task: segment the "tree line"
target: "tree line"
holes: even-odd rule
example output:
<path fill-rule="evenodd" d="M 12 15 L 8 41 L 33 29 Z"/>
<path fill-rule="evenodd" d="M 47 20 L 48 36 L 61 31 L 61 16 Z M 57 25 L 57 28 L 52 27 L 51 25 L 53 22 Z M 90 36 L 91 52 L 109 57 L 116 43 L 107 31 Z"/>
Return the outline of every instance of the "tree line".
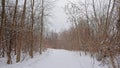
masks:
<path fill-rule="evenodd" d="M 92 57 L 96 57 L 97 60 L 102 62 L 103 64 L 107 64 L 112 68 L 120 68 L 120 61 L 118 57 L 119 55 L 120 57 L 120 0 L 86 0 L 82 1 L 78 0 L 80 1 L 73 1 L 75 2 L 69 1 L 69 2 L 65 7 L 65 11 L 68 17 L 68 21 L 72 24 L 71 28 L 62 32 L 59 34 L 60 46 L 58 47 L 67 49 L 72 50 L 82 51 L 86 53 L 85 54 L 89 53 Z"/>
<path fill-rule="evenodd" d="M 37 52 L 39 52 L 41 54 L 43 50 L 43 42 L 45 31 L 46 26 L 44 25 L 46 24 L 48 24 L 44 22 L 48 20 L 46 19 L 49 17 L 53 2 L 48 0 L 0 0 L 0 32 L 0 57 L 7 57 L 7 64 L 12 64 L 12 60 L 13 60 L 12 56 L 16 56 L 16 62 L 20 62 L 21 60 L 22 53 L 27 54 L 32 58 L 34 57 L 34 53 Z"/>

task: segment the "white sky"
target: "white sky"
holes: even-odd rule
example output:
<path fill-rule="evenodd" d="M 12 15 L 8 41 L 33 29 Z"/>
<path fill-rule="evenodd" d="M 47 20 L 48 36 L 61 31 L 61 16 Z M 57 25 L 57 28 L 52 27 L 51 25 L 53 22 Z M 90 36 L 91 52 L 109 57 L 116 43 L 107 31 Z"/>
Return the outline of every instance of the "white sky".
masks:
<path fill-rule="evenodd" d="M 70 28 L 71 24 L 68 22 L 67 21 L 67 15 L 65 13 L 64 8 L 67 2 L 68 4 L 68 1 L 75 2 L 79 1 L 77 0 L 57 0 L 56 4 L 55 2 L 55 7 L 53 9 L 53 14 L 52 12 L 53 16 L 53 17 L 51 21 L 51 25 L 49 26 L 50 30 L 57 31 L 55 32 L 60 32 L 69 28 Z M 86 0 L 79 0 L 83 2 Z"/>
<path fill-rule="evenodd" d="M 52 11 L 52 15 L 54 15 L 50 18 L 50 22 L 51 22 L 49 26 L 49 29 L 53 31 L 60 32 L 64 30 L 69 28 L 70 27 L 70 23 L 67 22 L 67 17 L 64 10 L 64 7 L 67 2 L 67 0 L 58 0 L 53 4 L 55 5 Z M 23 0 L 18 1 L 20 2 L 20 5 L 22 3 L 23 5 Z M 70 1 L 71 1 L 72 0 L 70 0 Z M 73 0 L 73 1 L 74 1 L 75 0 Z"/>
<path fill-rule="evenodd" d="M 74 2 L 78 2 L 78 1 L 82 3 L 85 3 L 85 0 L 59 0 L 54 4 L 56 5 L 53 10 L 53 16 L 52 23 L 50 27 L 51 30 L 58 32 L 60 32 L 69 28 L 70 27 L 70 23 L 67 22 L 67 17 L 63 8 L 64 8 L 65 4 L 69 2 L 68 1 Z M 105 4 L 109 3 L 103 0 L 100 0 L 106 3 Z M 91 1 L 93 0 L 89 0 L 89 1 L 86 2 L 89 3 L 87 2 L 92 3 Z M 92 9 L 90 6 L 88 9 Z M 96 6 L 98 6 L 97 3 Z M 97 9 L 95 10 L 100 10 L 98 9 Z M 96 2 L 97 0 L 94 1 Z"/>
<path fill-rule="evenodd" d="M 50 18 L 50 22 L 51 22 L 49 26 L 49 29 L 57 32 L 60 32 L 69 28 L 71 25 L 68 21 L 67 23 L 67 17 L 65 13 L 64 8 L 67 2 L 68 4 L 68 1 L 77 1 L 79 0 L 58 0 L 53 4 L 55 5 L 52 11 L 52 15 L 54 15 Z M 21 2 L 19 3 L 22 3 L 22 0 L 20 0 Z M 79 1 L 84 1 L 85 0 L 81 0 Z"/>
<path fill-rule="evenodd" d="M 48 27 L 52 30 L 58 32 L 62 31 L 69 28 L 70 27 L 70 23 L 67 22 L 67 17 L 64 10 L 64 7 L 67 2 L 67 0 L 59 0 L 55 3 L 55 7 L 53 9 L 53 17 L 51 21 L 51 25 Z"/>

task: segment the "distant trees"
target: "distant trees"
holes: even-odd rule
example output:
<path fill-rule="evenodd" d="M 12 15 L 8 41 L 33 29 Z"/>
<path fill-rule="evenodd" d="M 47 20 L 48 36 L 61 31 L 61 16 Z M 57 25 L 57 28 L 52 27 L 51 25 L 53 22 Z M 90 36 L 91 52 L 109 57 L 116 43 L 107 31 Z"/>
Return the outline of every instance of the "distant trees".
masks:
<path fill-rule="evenodd" d="M 57 35 L 60 35 L 56 32 L 54 31 L 51 31 L 47 32 L 47 33 L 44 39 L 45 41 L 44 42 L 46 46 L 46 47 L 53 48 L 60 48 L 61 45 L 58 44 L 60 44 L 59 41 L 60 41 L 58 37 L 60 37 Z"/>
<path fill-rule="evenodd" d="M 16 56 L 16 62 L 19 62 L 25 58 L 20 57 L 25 54 L 28 55 L 32 58 L 34 57 L 34 53 L 40 51 L 40 55 L 42 52 L 42 46 L 40 45 L 44 44 L 42 40 L 45 38 L 44 33 L 45 25 L 44 25 L 46 21 L 50 11 L 51 11 L 50 9 L 53 3 L 53 2 L 48 0 L 44 0 L 44 6 L 43 4 L 43 0 L 24 0 L 20 2 L 19 0 L 13 0 L 15 1 L 9 0 L 1 0 L 0 3 L 1 3 L 0 6 L 0 57 L 6 57 L 7 55 L 7 64 L 12 64 L 12 60 L 13 60 L 12 56 Z"/>

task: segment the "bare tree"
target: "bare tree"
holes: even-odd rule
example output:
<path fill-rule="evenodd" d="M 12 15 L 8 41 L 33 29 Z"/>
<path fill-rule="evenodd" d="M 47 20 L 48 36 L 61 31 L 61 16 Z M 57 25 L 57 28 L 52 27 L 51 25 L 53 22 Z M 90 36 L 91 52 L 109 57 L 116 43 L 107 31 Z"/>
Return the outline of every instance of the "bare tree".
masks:
<path fill-rule="evenodd" d="M 75 3 L 71 3 L 71 2 L 68 4 L 66 8 L 69 21 L 73 23 L 76 23 L 77 22 L 76 26 L 72 26 L 76 28 L 75 30 L 77 31 L 74 31 L 79 33 L 76 33 L 77 35 L 75 35 L 75 32 L 72 36 L 74 36 L 75 39 L 75 36 L 79 37 L 80 39 L 77 39 L 77 41 L 79 40 L 80 44 L 77 43 L 78 46 L 76 47 L 79 47 L 79 45 L 82 45 L 82 49 L 79 50 L 85 49 L 84 50 L 91 53 L 92 54 L 96 53 L 97 51 L 102 57 L 102 59 L 103 65 L 106 60 L 106 57 L 109 57 L 109 63 L 113 65 L 111 66 L 114 68 L 116 68 L 115 61 L 114 62 L 115 56 L 116 54 L 117 56 L 117 52 L 114 51 L 117 51 L 116 46 L 117 40 L 115 40 L 115 38 L 117 34 L 116 35 L 116 30 L 115 25 L 116 21 L 114 13 L 116 12 L 115 7 L 116 0 L 110 0 L 106 1 L 100 0 L 93 0 L 90 2 L 85 0 L 85 3 L 84 4 L 78 3 L 80 4 Z M 92 10 L 88 8 L 88 7 L 92 8 Z M 119 24 L 116 25 L 119 26 Z M 108 9 L 105 9 L 106 8 Z M 82 11 L 83 9 L 83 12 Z M 118 14 L 119 16 L 119 13 Z M 83 17 L 82 15 L 83 14 Z M 119 19 L 118 20 L 119 22 Z M 99 53 L 100 52 L 102 53 Z"/>
<path fill-rule="evenodd" d="M 19 43 L 20 41 L 20 43 L 17 47 L 17 55 L 16 62 L 19 62 L 20 60 L 21 52 L 22 48 L 21 50 L 22 46 L 23 42 L 22 44 L 23 34 L 22 29 L 24 28 L 24 24 L 25 16 L 26 8 L 26 4 L 27 0 L 24 0 L 24 4 L 22 13 L 21 20 L 21 24 L 20 25 L 21 29 L 20 33 L 21 33 L 19 37 L 20 39 Z"/>
<path fill-rule="evenodd" d="M 30 51 L 30 55 L 32 59 L 33 57 L 33 42 L 34 44 L 33 35 L 34 37 L 33 32 L 34 20 L 34 0 L 31 0 L 31 11 L 32 9 L 31 14 L 32 23 L 31 30 L 31 38 Z"/>
<path fill-rule="evenodd" d="M 42 54 L 42 46 L 43 36 L 43 32 L 44 26 L 43 28 L 44 24 L 44 0 L 41 0 L 41 20 L 40 24 L 41 22 L 40 28 L 41 26 L 40 31 L 40 54 Z"/>
<path fill-rule="evenodd" d="M 28 0 L 23 0 L 23 4 L 22 2 L 20 5 L 18 0 L 1 0 L 0 9 L 0 27 L 0 57 L 7 57 L 7 62 L 8 64 L 12 64 L 12 56 L 15 56 L 16 60 L 16 62 L 19 62 L 24 60 L 29 53 L 29 55 L 32 59 L 33 57 L 35 52 L 40 52 L 40 54 L 42 53 L 43 43 L 45 38 L 44 31 L 46 30 L 44 30 L 46 26 L 45 25 L 47 18 L 49 15 L 51 7 L 51 2 L 53 5 L 53 2 L 51 1 L 45 0 L 47 1 L 42 0 L 38 1 L 39 0 L 34 0 L 26 1 Z M 22 56 L 24 57 L 21 57 Z"/>
<path fill-rule="evenodd" d="M 2 5 L 1 18 L 0 33 L 0 40 L 1 42 L 0 43 L 2 46 L 2 57 L 4 57 L 4 51 L 5 51 L 3 43 L 2 45 L 3 38 L 3 36 L 5 24 L 5 0 L 2 0 L 1 5 Z"/>
<path fill-rule="evenodd" d="M 12 25 L 12 31 L 13 29 L 12 33 L 13 31 L 14 42 L 14 46 L 15 56 L 16 54 L 16 29 L 15 31 L 16 25 L 16 20 L 17 14 L 18 4 L 18 0 L 16 0 L 14 12 Z"/>

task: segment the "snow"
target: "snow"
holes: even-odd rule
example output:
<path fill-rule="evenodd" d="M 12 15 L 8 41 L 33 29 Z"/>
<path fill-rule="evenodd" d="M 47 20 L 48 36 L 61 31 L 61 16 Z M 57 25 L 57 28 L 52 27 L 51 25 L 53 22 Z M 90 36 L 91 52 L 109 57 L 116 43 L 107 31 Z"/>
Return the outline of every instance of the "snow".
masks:
<path fill-rule="evenodd" d="M 20 63 L 15 63 L 11 65 L 3 64 L 5 63 L 0 62 L 0 68 L 106 68 L 108 67 L 99 66 L 100 63 L 95 60 L 94 61 L 91 57 L 83 55 L 83 53 L 80 57 L 79 52 L 67 51 L 68 50 L 58 49 L 46 49 L 48 50 L 41 55 L 36 54 L 34 58 L 32 59 L 27 60 Z M 4 60 L 2 59 L 0 59 L 0 60 Z"/>

